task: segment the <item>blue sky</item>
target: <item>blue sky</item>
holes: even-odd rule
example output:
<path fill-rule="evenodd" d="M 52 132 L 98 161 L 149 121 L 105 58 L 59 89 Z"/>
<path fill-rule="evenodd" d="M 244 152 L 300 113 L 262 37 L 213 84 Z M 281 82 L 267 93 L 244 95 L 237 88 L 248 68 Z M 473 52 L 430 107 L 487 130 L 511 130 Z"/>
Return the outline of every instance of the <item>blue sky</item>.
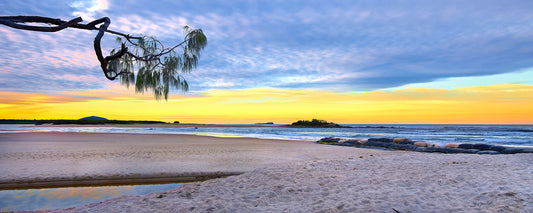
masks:
<path fill-rule="evenodd" d="M 79 16 L 88 21 L 105 16 L 111 17 L 111 29 L 133 34 L 140 33 L 151 35 L 171 45 L 179 42 L 182 37 L 181 29 L 184 24 L 203 29 L 208 38 L 208 46 L 201 58 L 199 68 L 186 76 L 192 92 L 216 89 L 233 90 L 257 88 L 294 89 L 313 89 L 346 92 L 368 91 L 407 87 L 446 88 L 457 86 L 475 86 L 508 83 L 533 84 L 533 0 L 489 1 L 271 1 L 134 1 L 71 1 L 5 1 L 0 1 L 0 15 L 33 15 L 55 17 L 67 20 Z M 73 30 L 51 33 L 28 32 L 0 26 L 0 91 L 35 92 L 73 91 L 106 88 L 113 84 L 104 78 L 92 48 L 92 42 L 96 32 Z M 108 51 L 116 47 L 113 35 L 105 35 L 105 47 Z"/>

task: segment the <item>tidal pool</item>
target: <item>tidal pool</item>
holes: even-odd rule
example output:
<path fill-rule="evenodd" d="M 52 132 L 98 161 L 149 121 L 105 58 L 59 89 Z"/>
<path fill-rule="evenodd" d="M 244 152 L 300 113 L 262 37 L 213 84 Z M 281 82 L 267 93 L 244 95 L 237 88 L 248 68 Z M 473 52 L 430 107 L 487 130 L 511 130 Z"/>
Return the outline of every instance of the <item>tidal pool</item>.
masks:
<path fill-rule="evenodd" d="M 24 211 L 47 210 L 62 208 L 67 208 L 84 205 L 126 195 L 142 195 L 157 192 L 167 191 L 184 185 L 186 183 L 176 183 L 172 184 L 142 185 L 114 186 L 88 187 L 49 188 L 45 189 L 10 190 L 4 190 L 0 191 L 0 212 L 13 211 Z"/>

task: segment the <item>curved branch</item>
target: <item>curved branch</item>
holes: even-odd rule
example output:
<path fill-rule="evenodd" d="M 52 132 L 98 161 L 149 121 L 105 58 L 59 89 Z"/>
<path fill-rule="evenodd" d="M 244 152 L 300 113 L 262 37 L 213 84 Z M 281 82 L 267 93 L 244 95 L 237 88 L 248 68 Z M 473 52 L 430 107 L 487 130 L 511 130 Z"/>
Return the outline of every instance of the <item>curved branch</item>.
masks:
<path fill-rule="evenodd" d="M 0 23 L 13 28 L 33 31 L 48 32 L 56 32 L 62 30 L 66 28 L 76 26 L 79 22 L 83 21 L 81 17 L 75 18 L 67 22 L 59 19 L 54 19 L 45 17 L 35 16 L 8 16 L 6 17 L 0 17 Z M 25 23 L 27 22 L 44 23 L 58 25 L 54 27 L 34 26 L 23 24 L 17 24 L 20 23 Z"/>
<path fill-rule="evenodd" d="M 104 34 L 110 23 L 110 19 L 107 17 L 105 17 L 94 21 L 87 24 L 89 27 L 93 27 L 97 24 L 103 23 L 100 27 L 97 35 L 94 40 L 94 47 L 97 58 L 99 60 L 102 69 L 106 78 L 110 80 L 115 80 L 116 77 L 112 76 L 109 76 L 108 73 L 111 72 L 107 68 L 108 61 L 103 57 L 101 47 L 101 40 Z"/>

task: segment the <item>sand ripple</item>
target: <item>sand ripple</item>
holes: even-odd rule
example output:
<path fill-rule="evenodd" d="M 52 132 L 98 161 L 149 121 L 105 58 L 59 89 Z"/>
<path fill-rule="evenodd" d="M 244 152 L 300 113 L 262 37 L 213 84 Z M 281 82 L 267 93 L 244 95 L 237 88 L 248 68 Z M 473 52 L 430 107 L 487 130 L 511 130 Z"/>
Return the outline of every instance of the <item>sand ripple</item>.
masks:
<path fill-rule="evenodd" d="M 522 154 L 503 156 L 487 156 L 458 154 L 454 155 L 425 153 L 401 153 L 393 155 L 361 155 L 345 160 L 320 160 L 294 163 L 259 169 L 239 175 L 187 185 L 171 191 L 140 196 L 117 198 L 100 203 L 56 212 L 247 212 L 394 212 L 393 209 L 403 212 L 533 212 L 533 154 Z"/>

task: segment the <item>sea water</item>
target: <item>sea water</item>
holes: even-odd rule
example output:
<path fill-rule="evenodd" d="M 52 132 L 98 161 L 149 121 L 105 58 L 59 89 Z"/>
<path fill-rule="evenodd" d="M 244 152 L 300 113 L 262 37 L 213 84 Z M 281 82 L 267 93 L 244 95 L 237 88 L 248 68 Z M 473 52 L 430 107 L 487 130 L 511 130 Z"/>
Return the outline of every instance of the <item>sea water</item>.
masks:
<path fill-rule="evenodd" d="M 85 187 L 48 188 L 44 189 L 12 190 L 0 190 L 0 212 L 13 211 L 24 211 L 47 210 L 75 207 L 98 202 L 108 199 L 128 195 L 143 195 L 151 193 L 167 191 L 184 185 L 184 183 L 176 183 L 172 184 L 142 185 L 119 186 Z"/>
<path fill-rule="evenodd" d="M 524 146 L 533 147 L 533 125 L 345 125 L 352 128 L 300 128 L 288 127 L 280 125 L 269 125 L 261 127 L 251 127 L 247 126 L 237 127 L 182 127 L 178 126 L 172 127 L 82 127 L 50 127 L 19 125 L 0 125 L 0 133 L 4 132 L 87 132 L 110 133 L 132 133 L 155 134 L 188 134 L 197 135 L 245 137 L 271 139 L 303 140 L 316 141 L 324 137 L 337 137 L 350 139 L 357 138 L 407 138 L 417 141 L 424 141 L 444 145 L 450 143 L 483 143 L 512 146 Z"/>

